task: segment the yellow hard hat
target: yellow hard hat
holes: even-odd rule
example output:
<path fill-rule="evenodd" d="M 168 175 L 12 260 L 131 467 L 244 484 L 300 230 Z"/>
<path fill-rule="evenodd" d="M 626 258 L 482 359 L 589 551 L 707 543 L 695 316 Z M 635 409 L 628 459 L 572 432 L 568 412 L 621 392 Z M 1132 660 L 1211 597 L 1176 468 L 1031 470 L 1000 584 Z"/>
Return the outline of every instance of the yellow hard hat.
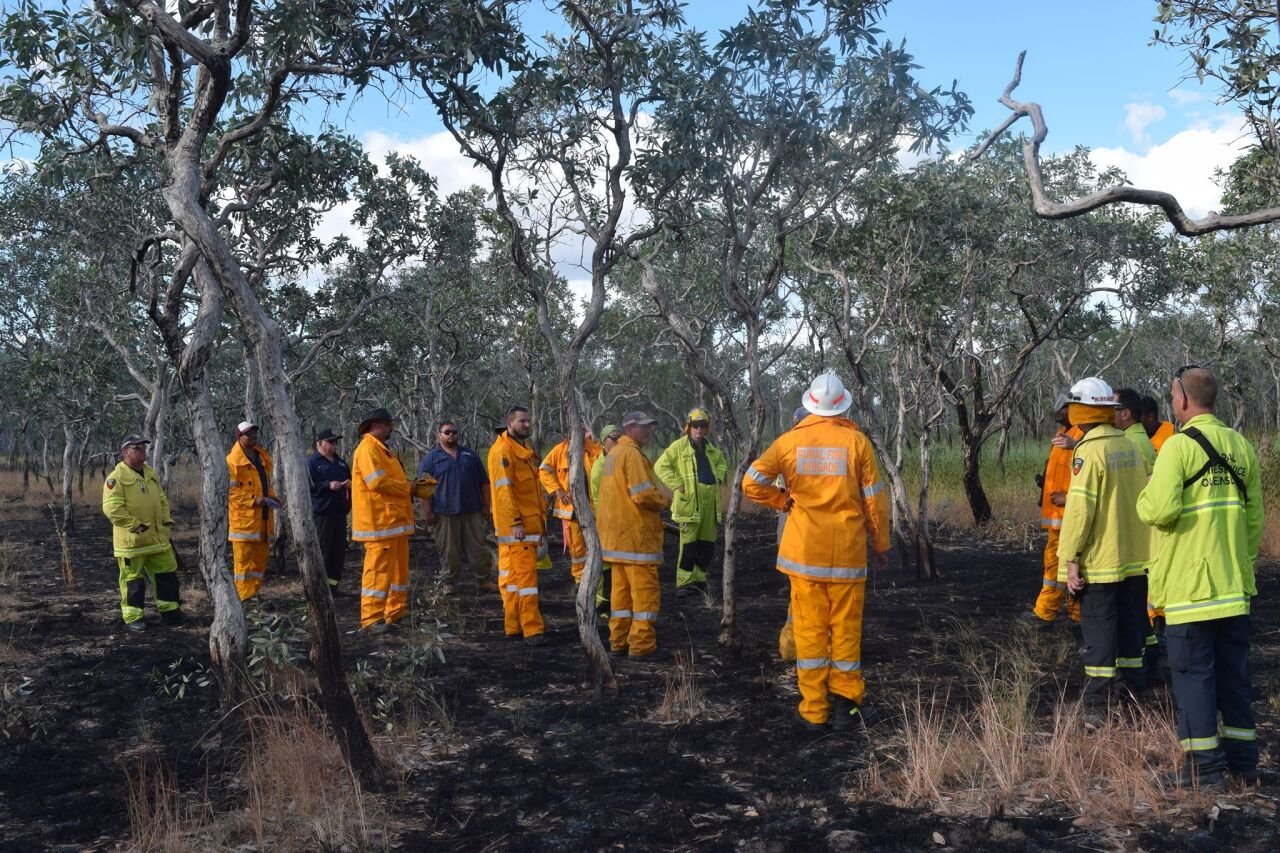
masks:
<path fill-rule="evenodd" d="M 705 409 L 701 407 L 695 407 L 688 412 L 686 419 L 686 424 L 701 423 L 709 424 L 710 418 L 709 412 Z"/>

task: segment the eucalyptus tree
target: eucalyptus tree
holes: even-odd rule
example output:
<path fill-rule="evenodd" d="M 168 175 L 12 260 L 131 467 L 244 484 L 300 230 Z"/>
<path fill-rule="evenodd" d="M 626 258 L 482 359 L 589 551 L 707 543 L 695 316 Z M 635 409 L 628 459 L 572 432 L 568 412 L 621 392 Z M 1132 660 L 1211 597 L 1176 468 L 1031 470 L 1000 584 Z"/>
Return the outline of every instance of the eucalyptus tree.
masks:
<path fill-rule="evenodd" d="M 769 0 L 724 33 L 714 49 L 697 53 L 701 74 L 685 77 L 687 90 L 671 95 L 655 110 L 655 121 L 668 142 L 645 162 L 646 185 L 664 188 L 683 173 L 689 175 L 668 203 L 647 197 L 644 204 L 657 212 L 678 204 L 666 217 L 673 222 L 703 220 L 714 224 L 721 298 L 734 316 L 744 340 L 747 383 L 740 421 L 734 395 L 706 365 L 705 346 L 690 320 L 671 304 L 669 287 L 650 260 L 661 250 L 631 252 L 644 270 L 645 287 L 689 354 L 691 367 L 715 402 L 739 458 L 726 511 L 721 643 L 736 643 L 736 521 L 741 502 L 741 478 L 760 446 L 768 409 L 763 372 L 771 318 L 784 316 L 790 303 L 779 290 L 787 271 L 790 244 L 797 233 L 847 194 L 861 175 L 896 156 L 900 141 L 908 138 L 916 151 L 942 139 L 971 112 L 966 98 L 954 90 L 924 90 L 914 77 L 915 66 L 904 47 L 878 41 L 875 25 L 887 4 L 871 0 L 851 3 Z"/>

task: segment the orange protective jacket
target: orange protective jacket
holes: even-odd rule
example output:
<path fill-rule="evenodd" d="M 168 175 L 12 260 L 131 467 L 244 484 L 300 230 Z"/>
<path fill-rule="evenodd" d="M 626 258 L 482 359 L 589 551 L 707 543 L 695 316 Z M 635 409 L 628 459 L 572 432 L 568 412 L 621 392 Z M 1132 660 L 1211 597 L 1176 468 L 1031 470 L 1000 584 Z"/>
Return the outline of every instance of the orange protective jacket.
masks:
<path fill-rule="evenodd" d="M 543 460 L 539 468 L 539 477 L 544 488 L 548 494 L 553 494 L 559 489 L 571 494 L 569 477 L 570 467 L 569 440 L 566 438 L 553 447 Z M 602 446 L 593 439 L 584 439 L 584 472 L 589 473 L 595 461 L 603 452 Z M 575 516 L 572 501 L 563 501 L 557 498 L 553 511 L 553 516 L 563 519 L 571 519 Z"/>
<path fill-rule="evenodd" d="M 632 438 L 624 435 L 603 461 L 599 495 L 598 531 L 600 536 L 603 561 L 647 565 L 661 565 L 663 557 L 663 529 L 661 512 L 669 506 L 670 499 L 654 472 L 652 465 Z"/>
<path fill-rule="evenodd" d="M 518 523 L 522 524 L 526 533 L 525 542 L 538 543 L 545 528 L 545 497 L 539 478 L 537 458 L 532 447 L 510 436 L 504 428 L 499 433 L 488 454 L 487 469 L 491 492 L 491 508 L 498 544 L 513 544 L 518 541 L 512 535 L 512 527 Z"/>
<path fill-rule="evenodd" d="M 228 541 L 265 541 L 269 538 L 271 509 L 264 506 L 253 506 L 257 498 L 271 496 L 270 485 L 273 468 L 272 459 L 265 449 L 260 446 L 256 448 L 266 477 L 267 486 L 265 490 L 257 470 L 237 441 L 225 457 L 229 472 L 228 514 Z"/>
<path fill-rule="evenodd" d="M 1165 441 L 1176 433 L 1176 431 L 1172 423 L 1166 421 L 1162 421 L 1155 432 L 1150 438 L 1151 442 L 1158 454 Z"/>
<path fill-rule="evenodd" d="M 1064 449 L 1051 445 L 1050 451 L 1044 472 L 1041 499 L 1041 526 L 1044 530 L 1061 528 L 1066 506 L 1057 506 L 1052 503 L 1051 496 L 1053 492 L 1069 492 L 1072 476 L 1072 466 L 1073 450 Z M 1068 429 L 1059 428 L 1058 434 L 1065 433 L 1078 443 L 1085 435 L 1078 427 L 1073 426 Z"/>
<path fill-rule="evenodd" d="M 365 433 L 352 456 L 352 540 L 374 542 L 409 536 L 415 528 L 411 489 L 402 462 L 384 443 L 370 433 Z"/>
<path fill-rule="evenodd" d="M 778 438 L 749 468 L 743 480 L 744 494 L 751 500 L 780 511 L 785 508 L 788 495 L 794 499 L 778 550 L 777 568 L 780 572 L 812 581 L 846 583 L 866 581 L 868 540 L 876 553 L 886 552 L 890 546 L 888 496 L 869 440 L 850 419 L 810 415 Z M 773 484 L 780 473 L 784 478 L 790 492 Z"/>

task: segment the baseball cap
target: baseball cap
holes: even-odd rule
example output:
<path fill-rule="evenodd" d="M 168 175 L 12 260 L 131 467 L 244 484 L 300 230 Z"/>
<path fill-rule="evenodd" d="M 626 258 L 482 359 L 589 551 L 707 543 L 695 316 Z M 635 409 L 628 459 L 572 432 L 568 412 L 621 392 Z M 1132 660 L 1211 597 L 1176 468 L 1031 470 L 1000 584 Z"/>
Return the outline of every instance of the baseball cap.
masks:
<path fill-rule="evenodd" d="M 121 442 L 120 449 L 122 450 L 130 446 L 143 445 L 148 445 L 152 442 L 143 436 L 135 434 L 131 434 L 124 437 Z"/>
<path fill-rule="evenodd" d="M 258 425 L 250 421 L 243 421 L 238 424 L 236 429 L 238 433 L 243 434 L 253 429 L 257 429 Z"/>
<path fill-rule="evenodd" d="M 621 428 L 615 424 L 607 424 L 602 429 L 600 433 L 600 438 L 603 439 L 614 437 L 615 439 L 621 435 Z"/>
<path fill-rule="evenodd" d="M 657 421 L 641 411 L 633 411 L 624 415 L 622 422 L 623 427 L 632 425 L 645 426 L 656 424 Z"/>

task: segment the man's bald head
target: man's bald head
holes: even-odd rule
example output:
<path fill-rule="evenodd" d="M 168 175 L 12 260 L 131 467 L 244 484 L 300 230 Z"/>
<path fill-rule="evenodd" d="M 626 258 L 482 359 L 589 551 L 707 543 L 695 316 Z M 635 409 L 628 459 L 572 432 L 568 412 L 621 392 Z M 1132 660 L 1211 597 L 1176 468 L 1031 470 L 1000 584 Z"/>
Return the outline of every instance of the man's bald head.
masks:
<path fill-rule="evenodd" d="M 1175 381 L 1175 386 L 1181 390 L 1191 406 L 1208 410 L 1213 410 L 1216 404 L 1218 385 L 1216 378 L 1206 370 L 1198 367 L 1186 369 Z"/>

